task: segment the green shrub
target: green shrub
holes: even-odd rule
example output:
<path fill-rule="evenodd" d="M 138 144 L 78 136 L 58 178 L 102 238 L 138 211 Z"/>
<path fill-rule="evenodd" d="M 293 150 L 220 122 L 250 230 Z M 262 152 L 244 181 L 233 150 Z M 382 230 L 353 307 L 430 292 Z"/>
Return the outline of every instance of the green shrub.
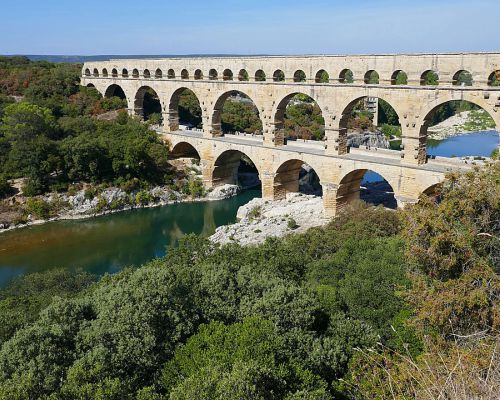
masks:
<path fill-rule="evenodd" d="M 107 208 L 108 204 L 107 200 L 104 197 L 100 196 L 98 197 L 98 201 L 94 209 L 94 211 L 98 213 L 103 211 Z"/>
<path fill-rule="evenodd" d="M 254 220 L 260 218 L 262 214 L 262 210 L 261 206 L 255 206 L 249 211 L 248 216 L 249 220 Z"/>
<path fill-rule="evenodd" d="M 287 227 L 292 230 L 296 229 L 297 227 L 298 229 L 298 226 L 296 222 L 293 218 L 289 218 L 287 223 Z"/>
<path fill-rule="evenodd" d="M 8 196 L 13 193 L 13 189 L 7 179 L 4 175 L 0 175 L 0 199 L 1 199 Z"/>
<path fill-rule="evenodd" d="M 135 201 L 136 205 L 140 206 L 144 206 L 150 203 L 154 200 L 153 196 L 147 191 L 142 190 L 137 193 L 135 197 Z"/>
<path fill-rule="evenodd" d="M 198 198 L 203 196 L 205 192 L 205 191 L 202 180 L 197 177 L 193 177 L 189 179 L 188 186 L 189 194 L 194 198 Z"/>
<path fill-rule="evenodd" d="M 31 214 L 38 218 L 42 219 L 46 219 L 50 217 L 51 213 L 51 204 L 46 201 L 42 199 L 32 198 L 33 197 L 27 199 L 26 206 L 26 210 Z"/>

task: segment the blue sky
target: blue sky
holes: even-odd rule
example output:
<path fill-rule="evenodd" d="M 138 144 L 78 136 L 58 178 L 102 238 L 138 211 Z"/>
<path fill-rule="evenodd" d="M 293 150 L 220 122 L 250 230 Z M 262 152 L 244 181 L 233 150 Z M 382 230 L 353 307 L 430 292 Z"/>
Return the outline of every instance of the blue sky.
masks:
<path fill-rule="evenodd" d="M 247 0 L 243 1 L 219 0 L 150 1 L 133 0 L 82 0 L 3 0 L 0 9 L 0 54 L 58 54 L 81 55 L 104 54 L 343 54 L 413 52 L 499 51 L 498 35 L 500 16 L 497 0 L 398 0 L 329 0 Z"/>

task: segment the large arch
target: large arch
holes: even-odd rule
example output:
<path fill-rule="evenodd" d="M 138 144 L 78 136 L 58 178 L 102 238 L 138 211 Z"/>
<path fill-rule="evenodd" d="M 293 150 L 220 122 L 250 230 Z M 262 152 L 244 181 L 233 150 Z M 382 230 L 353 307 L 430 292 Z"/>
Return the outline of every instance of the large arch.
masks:
<path fill-rule="evenodd" d="M 243 179 L 242 171 L 243 169 L 254 168 L 257 174 L 257 179 L 260 185 L 260 168 L 248 155 L 238 150 L 226 150 L 217 156 L 216 160 L 213 166 L 212 175 L 212 186 L 215 187 L 227 184 L 240 184 L 240 179 Z M 243 182 L 243 186 L 246 186 Z"/>
<path fill-rule="evenodd" d="M 220 136 L 226 133 L 233 133 L 237 131 L 243 131 L 254 134 L 262 134 L 262 129 L 263 125 L 257 104 L 252 99 L 252 98 L 242 91 L 231 90 L 220 95 L 214 105 L 211 121 L 212 136 Z M 234 108 L 238 108 L 246 116 L 241 123 L 249 126 L 239 126 L 242 124 L 225 120 L 223 114 L 226 101 L 234 98 Z M 250 114 L 253 112 L 258 118 L 252 118 Z M 231 110 L 227 111 L 230 115 Z"/>
<path fill-rule="evenodd" d="M 323 138 L 325 130 L 325 125 L 322 107 L 318 104 L 317 100 L 306 94 L 301 92 L 292 92 L 285 96 L 281 100 L 277 105 L 274 112 L 275 142 L 283 142 L 285 138 L 289 137 L 291 139 L 299 138 L 304 139 L 313 139 L 320 140 Z M 306 111 L 310 114 L 309 122 L 312 122 L 307 126 L 302 126 L 295 124 L 293 126 L 287 126 L 286 122 L 287 116 L 287 110 L 291 100 L 297 97 L 303 96 L 308 99 L 308 102 L 301 102 L 305 104 L 309 103 L 310 105 Z M 299 98 L 299 106 L 301 101 Z"/>
<path fill-rule="evenodd" d="M 187 142 L 179 142 L 170 150 L 169 154 L 169 158 L 174 159 L 185 158 L 196 159 L 200 160 L 201 158 L 199 153 L 193 145 Z"/>
<path fill-rule="evenodd" d="M 285 199 L 288 193 L 303 192 L 309 194 L 322 195 L 321 181 L 317 172 L 314 168 L 300 159 L 291 159 L 282 163 L 278 168 L 274 176 L 273 189 L 273 200 L 280 200 Z"/>
<path fill-rule="evenodd" d="M 339 133 L 338 142 L 340 154 L 345 154 L 348 150 L 350 146 L 348 137 L 349 129 L 362 133 L 367 131 L 371 132 L 376 130 L 383 133 L 387 140 L 390 148 L 394 150 L 400 150 L 402 132 L 400 115 L 402 115 L 393 104 L 384 98 L 377 95 L 378 96 L 361 96 L 351 100 L 343 109 L 341 117 L 339 120 Z M 371 144 L 373 140 L 380 143 L 384 142 L 382 137 L 377 136 L 372 139 L 368 137 L 356 138 L 351 138 L 353 143 L 357 141 L 363 144 L 367 139 L 368 147 L 382 147 L 379 145 Z M 385 116 L 386 120 L 379 119 L 379 116 Z M 400 140 L 392 146 L 392 141 Z M 391 116 L 387 116 L 390 112 Z"/>
<path fill-rule="evenodd" d="M 170 98 L 168 106 L 168 112 L 169 120 L 168 122 L 170 131 L 178 131 L 181 125 L 190 128 L 202 128 L 202 111 L 199 98 L 192 90 L 186 87 L 182 87 L 174 91 L 174 92 Z"/>
<path fill-rule="evenodd" d="M 125 92 L 121 86 L 117 84 L 112 84 L 108 86 L 104 92 L 104 97 L 109 98 L 114 97 L 118 97 L 122 99 L 127 99 Z"/>
<path fill-rule="evenodd" d="M 393 191 L 397 183 L 392 183 L 383 177 L 381 172 L 371 169 L 355 169 L 345 174 L 340 181 L 337 188 L 336 203 L 337 211 L 354 201 L 361 200 L 374 205 L 382 205 L 387 208 L 397 209 L 396 193 Z M 370 184 L 368 181 L 364 181 L 365 177 L 370 172 L 382 178 L 382 181 L 376 178 L 374 184 Z"/>
<path fill-rule="evenodd" d="M 135 114 L 143 118 L 145 121 L 152 120 L 156 123 L 161 124 L 162 112 L 162 106 L 157 93 L 154 89 L 149 86 L 142 86 L 137 90 L 134 100 L 134 108 Z"/>

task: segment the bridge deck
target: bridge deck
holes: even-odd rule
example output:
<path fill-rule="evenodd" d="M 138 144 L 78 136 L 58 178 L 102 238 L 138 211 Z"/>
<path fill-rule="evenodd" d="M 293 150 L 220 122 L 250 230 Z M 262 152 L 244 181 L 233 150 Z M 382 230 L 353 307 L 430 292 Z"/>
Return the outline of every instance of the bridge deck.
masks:
<path fill-rule="evenodd" d="M 348 154 L 340 155 L 326 155 L 323 142 L 317 142 L 289 141 L 287 145 L 282 146 L 272 147 L 273 151 L 281 151 L 311 154 L 320 156 L 353 161 L 362 161 L 368 163 L 398 166 L 420 170 L 444 173 L 453 169 L 469 169 L 471 165 L 456 159 L 443 159 L 435 160 L 429 159 L 427 163 L 417 165 L 404 163 L 402 160 L 398 151 L 374 148 L 369 149 L 361 148 L 352 148 Z M 241 135 L 227 135 L 219 137 L 209 138 L 204 137 L 201 131 L 184 130 L 168 133 L 171 135 L 182 136 L 193 139 L 202 139 L 247 146 L 263 147 L 263 140 L 261 136 Z"/>

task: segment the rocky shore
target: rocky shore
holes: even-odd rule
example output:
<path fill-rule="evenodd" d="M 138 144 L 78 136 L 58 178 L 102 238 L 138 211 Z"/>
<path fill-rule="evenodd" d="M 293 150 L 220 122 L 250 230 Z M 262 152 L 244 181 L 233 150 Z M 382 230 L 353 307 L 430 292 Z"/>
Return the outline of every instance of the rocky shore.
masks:
<path fill-rule="evenodd" d="M 487 112 L 482 109 L 477 110 L 465 111 L 456 114 L 448 118 L 442 122 L 428 128 L 429 137 L 435 140 L 441 140 L 461 134 L 471 132 L 475 132 L 485 130 L 494 129 L 495 124 Z"/>
<path fill-rule="evenodd" d="M 321 197 L 299 193 L 290 193 L 285 200 L 270 202 L 257 197 L 240 208 L 237 216 L 240 221 L 232 225 L 219 227 L 210 238 L 213 242 L 222 244 L 234 242 L 243 245 L 259 244 L 269 237 L 280 237 L 293 232 L 303 232 L 310 228 L 327 224 L 330 219 L 324 215 Z"/>

